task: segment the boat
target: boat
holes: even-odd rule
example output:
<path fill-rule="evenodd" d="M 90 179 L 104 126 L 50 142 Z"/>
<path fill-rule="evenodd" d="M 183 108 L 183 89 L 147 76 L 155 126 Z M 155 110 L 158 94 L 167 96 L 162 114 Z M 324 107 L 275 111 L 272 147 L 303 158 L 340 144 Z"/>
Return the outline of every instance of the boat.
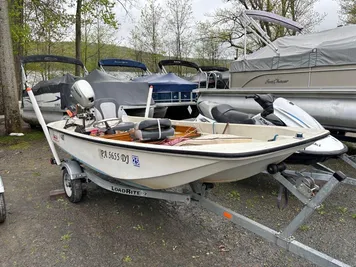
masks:
<path fill-rule="evenodd" d="M 125 59 L 109 58 L 111 59 L 103 59 L 98 62 L 99 67 L 101 71 L 113 75 L 124 82 L 142 83 L 143 82 L 148 84 L 153 87 L 152 97 L 156 104 L 154 110 L 153 117 L 160 118 L 168 117 L 175 119 L 184 119 L 194 117 L 198 114 L 195 107 L 195 99 L 196 95 L 191 91 L 197 87 L 197 84 L 190 82 L 179 77 L 172 73 L 151 73 L 143 63 L 137 61 Z M 124 71 L 118 71 L 118 67 L 122 69 Z"/>
<path fill-rule="evenodd" d="M 168 73 L 166 74 L 159 74 L 140 77 L 133 79 L 133 82 L 147 82 L 149 86 L 153 86 L 153 90 L 152 97 L 156 104 L 158 111 L 157 113 L 156 111 L 154 117 L 158 117 L 162 118 L 165 117 L 173 119 L 184 119 L 196 117 L 198 114 L 196 107 L 196 94 L 192 91 L 197 88 L 198 84 L 181 78 L 173 73 Z"/>
<path fill-rule="evenodd" d="M 71 120 L 54 122 L 46 125 L 31 88 L 27 90 L 53 155 L 52 163 L 61 167 L 64 192 L 70 202 L 75 203 L 80 202 L 83 196 L 83 183 L 92 182 L 101 187 L 112 192 L 132 196 L 180 202 L 188 204 L 192 201 L 204 208 L 254 233 L 263 238 L 320 266 L 350 266 L 295 240 L 293 235 L 296 231 L 337 187 L 342 182 L 356 185 L 356 181 L 339 172 L 327 172 L 323 176 L 327 183 L 321 188 L 316 185 L 313 178 L 299 174 L 292 176 L 288 174 L 283 160 L 289 155 L 314 142 L 329 135 L 329 131 L 268 126 L 232 125 L 224 123 L 199 123 L 179 121 L 173 121 L 166 119 L 145 119 L 137 117 L 130 117 L 124 114 L 123 109 L 97 99 L 89 83 L 81 79 L 74 84 L 71 91 L 82 111 L 71 115 Z M 214 183 L 220 183 L 241 180 L 262 170 L 267 171 L 273 179 L 279 182 L 285 192 L 289 191 L 305 205 L 284 230 L 276 231 L 208 199 L 207 193 Z M 59 159 L 55 145 L 69 152 L 71 159 Z M 182 193 L 169 189 L 176 186 L 189 184 L 191 189 Z M 104 126 L 99 132 L 100 125 Z M 146 107 L 148 111 L 150 101 Z"/>
<path fill-rule="evenodd" d="M 110 177 L 153 189 L 165 189 L 183 185 L 199 180 L 210 183 L 217 183 L 237 181 L 254 175 L 266 170 L 268 165 L 281 162 L 295 152 L 330 134 L 325 129 L 300 129 L 270 126 L 232 125 L 224 123 L 201 123 L 186 121 L 172 121 L 168 119 L 150 119 L 123 115 L 118 119 L 117 107 L 111 103 L 94 102 L 95 95 L 89 83 L 85 81 L 79 81 L 73 85 L 72 95 L 84 109 L 91 109 L 94 105 L 94 114 L 100 114 L 100 120 L 84 124 L 82 119 L 63 120 L 47 124 L 53 143 L 84 164 L 100 173 Z M 101 123 L 104 128 L 103 135 L 96 136 Z M 84 118 L 89 118 L 93 112 L 88 111 Z M 109 121 L 117 121 L 116 125 L 109 125 Z M 112 109 L 111 115 L 103 116 L 107 112 Z M 90 129 L 85 125 L 92 125 Z"/>
<path fill-rule="evenodd" d="M 257 174 L 265 170 L 269 164 L 281 162 L 295 152 L 328 135 L 328 131 L 322 130 L 316 131 L 275 127 L 243 125 L 228 125 L 225 134 L 221 134 L 227 125 L 223 123 L 212 124 L 176 121 L 171 121 L 173 128 L 177 129 L 178 134 L 173 135 L 168 139 L 172 141 L 183 136 L 191 131 L 196 131 L 199 136 L 184 145 L 169 146 L 152 142 L 136 142 L 131 140 L 128 134 L 115 137 L 98 137 L 76 132 L 74 126 L 66 128 L 66 121 L 56 121 L 48 124 L 50 135 L 55 144 L 87 166 L 113 178 L 123 180 L 153 189 L 165 189 L 190 183 L 197 180 L 212 183 L 217 183 L 237 181 Z M 127 117 L 123 122 L 131 122 L 137 125 L 148 123 L 156 123 L 157 128 L 157 120 L 145 120 L 140 117 Z M 296 134 L 302 132 L 304 138 L 296 138 Z M 276 141 L 268 141 L 279 135 Z M 128 138 L 129 142 L 125 140 L 119 138 Z M 179 132 L 180 127 L 185 131 Z"/>
<path fill-rule="evenodd" d="M 65 108 L 70 105 L 70 100 L 69 91 L 74 82 L 81 78 L 80 76 L 74 76 L 66 70 L 71 66 L 80 66 L 82 75 L 87 75 L 88 73 L 81 61 L 74 58 L 54 55 L 32 55 L 21 58 L 22 85 L 23 91 L 22 96 L 22 111 L 21 113 L 23 120 L 33 126 L 38 125 L 38 121 L 34 111 L 26 89 L 30 85 L 32 88 L 33 92 L 36 97 L 39 106 L 46 122 L 56 121 L 62 119 L 66 114 Z M 46 64 L 51 63 L 60 63 L 65 64 L 64 71 L 59 74 L 55 73 L 58 76 L 48 80 L 42 80 L 37 83 L 35 82 L 30 72 L 29 75 L 26 70 L 26 66 L 31 63 L 42 63 Z M 32 81 L 36 84 L 31 85 Z"/>
<path fill-rule="evenodd" d="M 169 73 L 165 67 L 166 66 L 176 66 L 180 68 L 184 67 L 194 71 L 185 71 L 185 74 L 181 73 L 181 77 L 187 80 L 198 84 L 198 88 L 205 88 L 224 89 L 229 88 L 229 75 L 228 68 L 216 66 L 198 66 L 196 63 L 189 61 L 174 59 L 170 59 L 166 60 L 161 60 L 158 65 L 162 73 Z"/>
<path fill-rule="evenodd" d="M 149 87 L 148 83 L 144 82 L 135 82 L 135 83 L 128 81 L 124 82 L 113 76 L 107 73 L 103 72 L 99 70 L 95 70 L 82 79 L 88 82 L 92 87 L 95 93 L 98 98 L 114 98 L 118 104 L 124 108 L 127 114 L 135 116 L 144 116 L 146 107 L 147 98 Z M 156 106 L 155 102 L 151 97 L 149 116 L 152 117 L 155 112 Z"/>
<path fill-rule="evenodd" d="M 282 37 L 270 43 L 262 29 L 257 30 L 255 18 L 261 21 L 280 21 L 284 22 L 283 26 L 288 26 L 298 32 L 303 28 L 295 22 L 267 12 L 259 11 L 246 11 L 241 18 L 248 29 L 254 31 L 255 35 L 265 42 L 266 46 L 250 54 L 245 53 L 237 60 L 232 62 L 230 68 L 230 90 L 199 90 L 200 100 L 208 100 L 223 103 L 227 103 L 244 112 L 251 113 L 259 113 L 259 107 L 252 101 L 245 100 L 243 96 L 256 93 L 261 94 L 270 93 L 291 100 L 321 123 L 326 128 L 339 133 L 356 132 L 356 117 L 352 115 L 356 113 L 356 59 L 355 55 L 356 45 L 354 41 L 356 37 L 356 25 L 350 25 L 313 33 Z"/>
<path fill-rule="evenodd" d="M 60 120 L 67 117 L 67 109 L 73 105 L 73 100 L 70 93 L 71 86 L 77 81 L 83 79 L 89 82 L 98 96 L 102 98 L 115 98 L 120 105 L 124 106 L 127 113 L 131 115 L 142 116 L 145 114 L 145 110 L 147 99 L 147 94 L 149 87 L 147 83 L 139 82 L 135 83 L 127 82 L 122 82 L 113 76 L 95 69 L 89 74 L 82 62 L 76 59 L 62 56 L 50 55 L 34 55 L 25 57 L 21 60 L 22 78 L 23 76 L 22 116 L 23 120 L 33 126 L 35 126 L 39 124 L 28 95 L 26 89 L 30 84 L 25 69 L 27 64 L 32 63 L 51 63 L 56 62 L 79 66 L 82 68 L 83 76 L 75 76 L 65 71 L 63 75 L 55 74 L 58 76 L 48 80 L 44 80 L 37 83 L 32 87 L 33 91 L 46 122 L 51 122 Z M 151 107 L 149 115 L 153 116 L 155 105 L 153 100 L 151 100 Z"/>

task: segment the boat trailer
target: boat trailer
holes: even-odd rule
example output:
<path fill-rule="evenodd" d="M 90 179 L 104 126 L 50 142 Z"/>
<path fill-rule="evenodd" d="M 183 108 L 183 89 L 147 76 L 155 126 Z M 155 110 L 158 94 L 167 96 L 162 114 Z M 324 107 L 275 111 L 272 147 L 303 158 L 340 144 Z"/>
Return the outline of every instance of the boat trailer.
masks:
<path fill-rule="evenodd" d="M 295 217 L 284 230 L 280 232 L 276 231 L 208 199 L 207 194 L 208 190 L 212 187 L 211 184 L 201 183 L 197 181 L 190 184 L 191 190 L 187 193 L 180 193 L 161 190 L 153 190 L 126 184 L 117 180 L 113 181 L 110 177 L 97 173 L 83 165 L 76 159 L 62 161 L 61 167 L 63 175 L 63 182 L 65 193 L 71 202 L 79 202 L 82 198 L 83 189 L 82 184 L 86 182 L 92 182 L 103 188 L 116 193 L 133 196 L 180 202 L 187 204 L 194 202 L 206 209 L 254 233 L 268 241 L 273 243 L 301 257 L 306 259 L 319 266 L 341 266 L 345 267 L 350 266 L 323 253 L 296 241 L 293 235 L 296 231 L 314 212 L 340 183 L 344 183 L 356 185 L 356 180 L 348 177 L 340 172 L 325 171 L 315 178 L 321 180 L 328 181 L 320 189 L 317 193 L 311 188 L 307 188 L 306 183 L 297 183 L 289 179 L 290 174 L 297 175 L 300 179 L 305 179 L 307 173 L 297 173 L 293 171 L 287 171 L 284 163 L 268 165 L 267 173 L 280 183 L 304 204 L 304 208 Z"/>

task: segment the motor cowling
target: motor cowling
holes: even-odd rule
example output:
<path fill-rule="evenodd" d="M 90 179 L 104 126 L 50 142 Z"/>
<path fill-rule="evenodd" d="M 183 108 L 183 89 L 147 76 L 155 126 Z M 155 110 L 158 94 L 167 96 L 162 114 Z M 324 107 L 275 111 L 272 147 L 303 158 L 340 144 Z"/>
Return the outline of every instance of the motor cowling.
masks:
<path fill-rule="evenodd" d="M 94 106 L 95 95 L 94 91 L 92 87 L 87 81 L 83 80 L 78 80 L 72 85 L 71 90 L 71 94 L 72 96 L 80 106 L 86 109 L 88 109 Z"/>

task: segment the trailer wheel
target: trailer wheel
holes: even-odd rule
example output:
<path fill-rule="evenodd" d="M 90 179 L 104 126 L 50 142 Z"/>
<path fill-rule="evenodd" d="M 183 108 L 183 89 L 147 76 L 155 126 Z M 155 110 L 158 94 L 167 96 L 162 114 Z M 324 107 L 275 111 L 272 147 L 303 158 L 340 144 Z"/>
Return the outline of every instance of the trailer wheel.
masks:
<path fill-rule="evenodd" d="M 5 200 L 4 195 L 2 192 L 0 195 L 0 223 L 3 223 L 5 221 L 6 217 L 6 211 Z"/>
<path fill-rule="evenodd" d="M 66 168 L 63 171 L 63 184 L 65 192 L 66 195 L 70 202 L 75 203 L 79 202 L 82 198 L 83 193 L 82 186 L 82 182 L 80 179 L 76 179 L 72 180 Z"/>

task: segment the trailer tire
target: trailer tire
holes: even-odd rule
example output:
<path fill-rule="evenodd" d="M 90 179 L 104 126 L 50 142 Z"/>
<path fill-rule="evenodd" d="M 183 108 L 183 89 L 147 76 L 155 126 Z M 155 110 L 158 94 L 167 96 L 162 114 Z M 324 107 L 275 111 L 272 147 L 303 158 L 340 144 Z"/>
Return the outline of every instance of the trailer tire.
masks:
<path fill-rule="evenodd" d="M 31 129 L 37 129 L 38 127 L 38 125 L 32 123 L 28 123 Z"/>
<path fill-rule="evenodd" d="M 65 167 L 63 170 L 63 184 L 65 193 L 70 202 L 75 203 L 80 202 L 82 198 L 83 192 L 82 185 L 82 181 L 79 179 L 71 179 L 67 169 Z"/>
<path fill-rule="evenodd" d="M 3 223 L 5 221 L 6 217 L 6 211 L 5 200 L 4 195 L 2 192 L 0 195 L 0 223 Z"/>

